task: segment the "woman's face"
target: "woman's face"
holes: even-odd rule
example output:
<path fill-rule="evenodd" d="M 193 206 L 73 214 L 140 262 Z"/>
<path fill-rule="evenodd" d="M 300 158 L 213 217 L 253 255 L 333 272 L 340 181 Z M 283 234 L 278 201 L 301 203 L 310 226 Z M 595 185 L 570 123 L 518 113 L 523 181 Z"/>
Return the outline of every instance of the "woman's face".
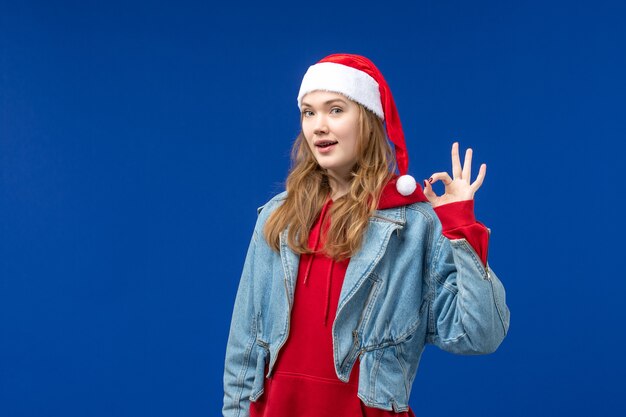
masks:
<path fill-rule="evenodd" d="M 341 94 L 327 91 L 314 91 L 305 95 L 302 100 L 302 130 L 308 145 L 319 165 L 336 178 L 348 179 L 350 172 L 357 160 L 357 145 L 359 130 L 359 109 L 358 105 Z"/>

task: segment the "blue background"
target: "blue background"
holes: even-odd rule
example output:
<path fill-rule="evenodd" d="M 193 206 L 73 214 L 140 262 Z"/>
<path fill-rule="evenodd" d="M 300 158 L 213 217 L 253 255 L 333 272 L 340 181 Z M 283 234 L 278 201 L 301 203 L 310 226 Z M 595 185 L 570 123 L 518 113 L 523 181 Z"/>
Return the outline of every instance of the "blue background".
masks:
<path fill-rule="evenodd" d="M 624 415 L 623 380 L 625 371 L 623 210 L 626 73 L 626 11 L 622 2 L 534 1 L 294 2 L 283 4 L 249 2 L 83 1 L 53 2 L 1 2 L 0 19 L 0 416 L 213 416 L 221 414 L 223 360 L 235 291 L 258 207 L 281 189 L 289 167 L 289 150 L 298 130 L 297 89 L 307 67 L 331 52 L 366 54 L 381 68 L 394 93 L 408 141 L 411 172 L 418 180 L 450 168 L 450 147 L 453 141 L 474 149 L 474 175 L 482 161 L 488 164 L 487 177 L 476 197 L 476 217 L 492 229 L 489 262 L 505 284 L 512 320 L 509 334 L 496 354 L 462 358 L 427 347 L 414 386 L 411 404 L 418 416 L 553 416 Z"/>

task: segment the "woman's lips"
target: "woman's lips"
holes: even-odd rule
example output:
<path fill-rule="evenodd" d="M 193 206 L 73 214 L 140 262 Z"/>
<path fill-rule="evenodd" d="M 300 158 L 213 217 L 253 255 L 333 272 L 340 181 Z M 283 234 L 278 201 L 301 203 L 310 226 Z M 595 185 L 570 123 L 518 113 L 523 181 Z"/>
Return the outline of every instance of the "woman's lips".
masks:
<path fill-rule="evenodd" d="M 319 153 L 323 154 L 328 153 L 332 151 L 336 145 L 336 143 L 329 146 L 322 147 L 318 146 L 316 146 Z"/>
<path fill-rule="evenodd" d="M 323 154 L 325 153 L 329 153 L 334 147 L 338 142 L 337 141 L 325 140 L 318 140 L 320 141 L 316 141 L 315 145 L 318 150 L 318 152 Z"/>

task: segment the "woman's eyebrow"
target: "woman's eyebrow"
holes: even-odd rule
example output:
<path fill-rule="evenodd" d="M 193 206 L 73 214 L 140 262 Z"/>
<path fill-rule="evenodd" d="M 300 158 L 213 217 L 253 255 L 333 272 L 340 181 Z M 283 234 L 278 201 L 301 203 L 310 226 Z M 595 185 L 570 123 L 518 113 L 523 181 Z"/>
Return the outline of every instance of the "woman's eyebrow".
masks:
<path fill-rule="evenodd" d="M 347 103 L 347 102 L 341 99 L 337 98 L 336 99 L 332 99 L 325 102 L 323 104 L 327 106 L 335 102 L 340 102 L 344 104 L 345 106 Z M 303 102 L 302 103 L 302 107 L 308 106 L 306 107 L 312 107 L 309 103 Z"/>

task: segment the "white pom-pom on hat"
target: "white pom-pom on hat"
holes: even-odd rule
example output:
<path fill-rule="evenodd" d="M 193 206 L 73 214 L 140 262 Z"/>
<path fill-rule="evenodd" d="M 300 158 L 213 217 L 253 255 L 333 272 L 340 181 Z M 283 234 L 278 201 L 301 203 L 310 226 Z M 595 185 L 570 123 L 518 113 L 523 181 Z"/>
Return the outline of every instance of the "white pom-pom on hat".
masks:
<path fill-rule="evenodd" d="M 406 196 L 413 194 L 417 187 L 416 180 L 410 175 L 403 175 L 398 177 L 396 183 L 396 189 L 401 195 Z"/>

